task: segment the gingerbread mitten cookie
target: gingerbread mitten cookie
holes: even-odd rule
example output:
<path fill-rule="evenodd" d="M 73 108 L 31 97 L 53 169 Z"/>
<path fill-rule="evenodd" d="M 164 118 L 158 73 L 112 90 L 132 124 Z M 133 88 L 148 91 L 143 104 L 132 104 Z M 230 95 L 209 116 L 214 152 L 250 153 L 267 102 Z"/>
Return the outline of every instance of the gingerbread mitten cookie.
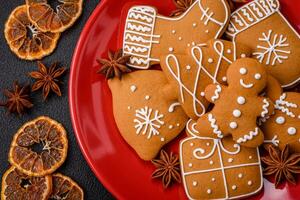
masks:
<path fill-rule="evenodd" d="M 184 14 L 179 17 L 173 18 L 166 17 L 158 14 L 155 8 L 147 6 L 134 6 L 128 11 L 123 38 L 123 44 L 124 54 L 132 56 L 128 65 L 134 68 L 145 69 L 149 68 L 153 64 L 157 64 L 160 60 L 160 56 L 169 53 L 183 53 L 187 47 L 197 44 L 205 42 L 209 39 L 215 38 L 219 38 L 225 30 L 229 20 L 230 14 L 230 10 L 226 0 L 196 0 L 188 10 Z"/>
<path fill-rule="evenodd" d="M 143 160 L 150 160 L 154 158 L 162 147 L 173 139 L 184 129 L 187 117 L 178 102 L 166 100 L 161 91 L 162 87 L 168 83 L 162 71 L 152 70 L 146 71 L 138 71 L 123 75 L 121 80 L 115 78 L 108 81 L 113 97 L 113 109 L 115 120 L 121 134 L 126 141 L 137 153 Z"/>
<path fill-rule="evenodd" d="M 238 58 L 249 56 L 251 55 L 250 49 L 240 44 L 236 46 L 231 42 L 220 40 L 214 40 L 214 39 L 200 45 L 189 48 L 187 53 L 183 54 L 179 54 L 169 53 L 161 57 L 161 66 L 170 84 L 166 89 L 166 94 L 178 94 L 172 96 L 173 97 L 178 99 L 188 116 L 193 119 L 197 119 L 204 114 L 209 103 L 204 96 L 205 95 L 204 91 L 207 85 L 214 83 L 226 84 L 227 81 L 226 72 L 230 64 Z M 172 97 L 170 95 L 165 96 Z"/>
<path fill-rule="evenodd" d="M 292 27 L 280 12 L 279 9 L 280 5 L 278 0 L 254 0 L 232 13 L 229 26 L 226 32 L 227 36 L 231 37 L 234 42 L 241 42 L 253 48 L 253 56 L 266 66 L 267 71 L 277 79 L 278 79 L 283 87 L 291 86 L 300 80 L 300 69 L 299 65 L 300 61 L 300 36 Z"/>
<path fill-rule="evenodd" d="M 190 121 L 187 125 L 187 133 L 191 136 L 181 141 L 180 148 L 180 161 L 184 187 L 187 195 L 189 199 L 229 199 L 244 198 L 260 191 L 263 186 L 263 179 L 259 153 L 258 148 L 247 148 L 235 143 L 229 136 L 222 139 L 204 138 L 197 136 L 199 135 L 195 129 L 196 122 Z"/>
<path fill-rule="evenodd" d="M 264 133 L 265 139 L 264 143 L 271 143 L 276 146 L 278 146 L 282 150 L 284 149 L 285 145 L 289 144 L 289 146 L 292 151 L 300 153 L 300 94 L 295 92 L 288 92 L 284 93 L 278 89 L 280 86 L 276 79 L 269 80 L 268 88 L 266 94 L 275 104 L 275 111 L 273 115 L 263 121 L 261 128 Z"/>
<path fill-rule="evenodd" d="M 256 147 L 263 143 L 264 137 L 262 131 L 256 126 L 257 117 L 261 116 L 262 117 L 272 113 L 274 109 L 273 104 L 269 99 L 260 97 L 257 95 L 265 88 L 267 81 L 267 73 L 262 64 L 255 60 L 250 58 L 244 58 L 236 60 L 229 68 L 227 72 L 228 86 L 221 86 L 217 84 L 208 85 L 205 91 L 205 98 L 215 105 L 213 109 L 198 119 L 196 128 L 200 136 L 207 136 L 221 138 L 230 134 L 237 143 L 250 147 Z"/>

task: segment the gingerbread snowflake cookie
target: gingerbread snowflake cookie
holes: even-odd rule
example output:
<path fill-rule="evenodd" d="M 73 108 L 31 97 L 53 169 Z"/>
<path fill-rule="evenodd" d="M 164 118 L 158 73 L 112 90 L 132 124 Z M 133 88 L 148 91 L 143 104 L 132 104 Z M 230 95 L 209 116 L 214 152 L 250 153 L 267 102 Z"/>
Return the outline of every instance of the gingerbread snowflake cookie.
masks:
<path fill-rule="evenodd" d="M 240 42 L 245 44 L 254 49 L 253 56 L 262 63 L 266 65 L 267 71 L 275 77 L 280 82 L 283 87 L 291 86 L 300 80 L 300 70 L 299 66 L 300 60 L 299 53 L 300 55 L 300 36 L 292 27 L 280 12 L 279 9 L 280 5 L 278 0 L 254 0 L 240 8 L 231 15 L 230 23 L 226 33 L 234 42 Z"/>
<path fill-rule="evenodd" d="M 169 53 L 161 57 L 161 66 L 170 84 L 165 88 L 166 96 L 167 97 L 178 99 L 188 116 L 193 119 L 197 119 L 206 112 L 209 103 L 205 98 L 205 93 L 204 91 L 207 85 L 215 83 L 226 84 L 227 81 L 226 72 L 230 64 L 238 58 L 251 56 L 251 50 L 240 43 L 236 46 L 231 42 L 217 39 L 213 39 L 200 45 L 189 48 L 186 54 L 179 54 Z"/>
<path fill-rule="evenodd" d="M 184 129 L 187 117 L 178 102 L 166 100 L 162 94 L 161 89 L 167 82 L 167 81 L 162 71 L 152 70 L 146 70 L 144 71 L 138 71 L 123 75 L 121 80 L 117 78 L 111 79 L 108 82 L 113 98 L 113 112 L 116 123 L 121 134 L 127 143 L 136 151 L 140 158 L 146 160 L 150 160 L 154 158 L 163 146 L 175 138 Z"/>
<path fill-rule="evenodd" d="M 215 139 L 207 137 L 199 137 L 199 134 L 196 129 L 196 122 L 191 120 L 187 124 L 186 131 L 189 136 L 180 142 L 180 157 L 181 169 L 185 191 L 189 199 L 231 199 L 244 198 L 259 192 L 263 186 L 262 172 L 258 148 L 250 148 L 241 146 L 235 143 L 230 136 L 222 139 Z"/>
<path fill-rule="evenodd" d="M 292 151 L 300 153 L 300 94 L 295 92 L 282 92 L 280 85 L 276 79 L 273 78 L 269 80 L 268 88 L 266 92 L 267 96 L 272 99 L 275 104 L 275 110 L 273 115 L 263 120 L 262 119 L 261 128 L 264 133 L 265 139 L 265 143 L 273 144 L 283 150 L 286 145 L 289 144 L 289 146 Z"/>
<path fill-rule="evenodd" d="M 256 147 L 263 143 L 264 136 L 260 128 L 256 126 L 257 117 L 261 116 L 262 117 L 272 113 L 274 108 L 273 104 L 269 99 L 257 96 L 265 88 L 267 81 L 267 73 L 262 64 L 255 60 L 250 58 L 237 59 L 228 69 L 227 74 L 228 87 L 216 84 L 208 85 L 205 91 L 205 96 L 207 100 L 214 104 L 213 109 L 198 119 L 196 128 L 200 136 L 206 136 L 218 138 L 222 138 L 230 134 L 237 143 L 243 145 L 250 147 Z"/>
<path fill-rule="evenodd" d="M 157 64 L 160 60 L 160 56 L 169 53 L 184 53 L 186 48 L 206 41 L 213 38 L 219 38 L 225 30 L 229 20 L 230 14 L 230 10 L 226 0 L 196 0 L 186 12 L 180 16 L 172 18 L 163 16 L 158 14 L 155 8 L 147 6 L 134 6 L 128 11 L 123 38 L 123 44 L 124 54 L 132 56 L 128 65 L 134 68 L 145 69 L 149 68 L 153 64 Z"/>

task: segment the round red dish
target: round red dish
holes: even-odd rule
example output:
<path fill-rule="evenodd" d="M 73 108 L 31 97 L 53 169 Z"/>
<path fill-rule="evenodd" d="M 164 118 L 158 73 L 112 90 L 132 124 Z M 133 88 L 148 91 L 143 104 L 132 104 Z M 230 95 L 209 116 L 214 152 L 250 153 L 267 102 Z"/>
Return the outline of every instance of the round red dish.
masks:
<path fill-rule="evenodd" d="M 96 62 L 96 58 L 106 57 L 108 49 L 114 50 L 118 48 L 117 43 L 117 38 L 118 32 L 121 26 L 120 18 L 123 8 L 135 4 L 140 4 L 151 5 L 157 7 L 160 13 L 168 15 L 174 7 L 172 0 L 102 0 L 88 21 L 82 32 L 75 51 L 71 68 L 69 87 L 69 96 L 72 121 L 77 139 L 83 153 L 88 163 L 97 177 L 112 194 L 118 199 L 173 199 L 187 199 L 182 185 L 178 184 L 168 189 L 164 190 L 160 182 L 150 178 L 154 168 L 151 163 L 140 160 L 133 150 L 128 146 L 119 134 L 113 117 L 111 95 L 104 77 L 95 73 L 99 68 Z M 283 184 L 280 189 L 275 189 L 272 183 L 265 179 L 264 191 L 252 198 L 255 199 L 299 199 L 300 185 L 294 186 L 287 184 Z M 282 0 L 281 3 L 283 13 L 299 32 L 300 26 L 300 2 L 293 0 Z M 178 140 L 173 142 L 173 147 L 177 146 Z M 177 148 L 172 148 L 175 152 Z"/>

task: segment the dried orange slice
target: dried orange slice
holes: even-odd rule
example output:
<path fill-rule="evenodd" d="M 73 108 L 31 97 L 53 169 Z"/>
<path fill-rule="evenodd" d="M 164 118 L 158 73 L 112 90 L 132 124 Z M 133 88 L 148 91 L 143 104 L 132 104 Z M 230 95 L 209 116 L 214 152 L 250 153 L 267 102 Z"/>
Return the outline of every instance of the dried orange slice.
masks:
<path fill-rule="evenodd" d="M 44 177 L 30 177 L 22 173 L 14 167 L 12 167 L 6 171 L 3 176 L 2 179 L 1 200 L 44 200 L 48 199 L 49 195 L 51 194 L 52 188 L 52 180 L 51 176 L 48 175 Z"/>
<path fill-rule="evenodd" d="M 26 123 L 20 128 L 14 137 L 10 148 L 9 157 L 9 162 L 19 170 L 24 173 L 30 176 L 42 176 L 53 173 L 56 169 L 62 165 L 66 158 L 67 154 L 68 145 L 68 141 L 66 136 L 66 132 L 62 125 L 55 121 L 47 117 L 43 116 L 36 119 Z"/>
<path fill-rule="evenodd" d="M 55 7 L 55 11 L 50 5 L 47 0 L 26 0 L 28 11 L 28 15 L 31 22 L 35 25 L 41 30 L 45 32 L 49 31 L 52 32 L 62 32 L 74 24 L 74 23 L 81 14 L 82 12 L 82 6 L 83 0 L 55 0 L 60 4 Z"/>
<path fill-rule="evenodd" d="M 57 173 L 52 175 L 53 184 L 53 188 L 52 193 L 50 196 L 49 200 L 76 200 L 82 200 L 84 199 L 84 195 L 83 191 L 77 183 L 75 182 L 70 178 L 61 174 Z"/>
<path fill-rule="evenodd" d="M 19 58 L 29 60 L 41 59 L 43 57 L 53 52 L 55 48 L 60 35 L 59 33 L 55 33 L 47 32 L 44 33 L 40 31 L 29 21 L 27 14 L 26 5 L 16 7 L 10 15 L 5 25 L 5 37 L 10 48 Z"/>

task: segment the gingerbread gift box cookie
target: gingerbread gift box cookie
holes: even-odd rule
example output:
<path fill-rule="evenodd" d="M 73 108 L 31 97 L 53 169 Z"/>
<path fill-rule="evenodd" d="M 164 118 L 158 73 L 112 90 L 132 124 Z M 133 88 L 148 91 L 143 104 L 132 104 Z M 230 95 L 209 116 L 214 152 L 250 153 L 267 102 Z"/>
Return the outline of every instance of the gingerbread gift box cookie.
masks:
<path fill-rule="evenodd" d="M 201 44 L 187 49 L 186 54 L 179 54 L 169 53 L 161 57 L 161 66 L 170 84 L 166 89 L 166 97 L 178 98 L 178 100 L 189 117 L 196 120 L 199 117 L 205 113 L 209 103 L 205 98 L 204 91 L 207 85 L 214 83 L 225 84 L 227 81 L 226 72 L 230 64 L 238 58 L 251 56 L 251 52 L 249 48 L 241 44 L 235 45 L 231 42 L 218 39 L 213 39 Z M 176 95 L 171 95 L 169 94 L 178 94 Z"/>
<path fill-rule="evenodd" d="M 154 70 L 141 70 L 123 75 L 121 80 L 117 78 L 110 79 L 108 83 L 112 93 L 113 99 L 113 109 L 114 117 L 120 133 L 128 144 L 136 151 L 140 158 L 146 160 L 150 160 L 154 158 L 163 146 L 175 138 L 184 129 L 187 117 L 177 101 L 170 101 L 165 99 L 161 90 L 167 81 L 162 71 Z"/>
<path fill-rule="evenodd" d="M 189 199 L 229 199 L 244 198 L 260 191 L 263 186 L 262 172 L 258 148 L 250 148 L 241 146 L 233 141 L 231 137 L 226 137 L 222 139 L 215 139 L 207 137 L 200 137 L 195 128 L 197 122 L 190 120 L 187 125 L 187 131 L 188 137 L 181 141 L 180 146 L 180 161 L 184 187 L 187 195 Z"/>
<path fill-rule="evenodd" d="M 225 30 L 229 20 L 230 14 L 230 10 L 226 0 L 196 0 L 186 12 L 180 16 L 172 18 L 163 16 L 158 14 L 155 8 L 148 6 L 133 6 L 128 12 L 125 24 L 125 28 L 123 38 L 123 43 L 124 55 L 131 55 L 129 66 L 134 68 L 145 69 L 149 68 L 153 64 L 157 64 L 160 60 L 160 56 L 170 52 L 177 53 L 184 52 L 187 47 L 205 42 L 209 39 L 218 38 L 222 35 Z"/>
<path fill-rule="evenodd" d="M 211 111 L 202 116 L 198 119 L 196 128 L 200 135 L 201 136 L 207 136 L 217 138 L 222 138 L 230 134 L 237 143 L 250 147 L 256 147 L 263 143 L 264 137 L 262 132 L 256 123 L 258 117 L 264 117 L 272 113 L 274 109 L 273 103 L 267 98 L 260 97 L 259 94 L 265 87 L 267 83 L 267 73 L 263 65 L 254 59 L 248 58 L 240 58 L 228 67 L 227 76 L 228 86 L 223 86 L 216 84 L 212 84 L 206 87 L 205 92 L 205 98 L 209 101 L 214 104 L 214 106 Z"/>
<path fill-rule="evenodd" d="M 232 13 L 228 29 L 227 28 L 226 35 L 228 36 L 235 42 L 240 42 L 245 44 L 252 48 L 253 48 L 253 56 L 262 63 L 266 65 L 267 71 L 277 79 L 278 79 L 282 86 L 285 87 L 291 86 L 300 80 L 300 70 L 299 66 L 300 60 L 299 53 L 300 55 L 300 36 L 292 27 L 280 12 L 279 9 L 280 5 L 278 0 L 254 0 Z"/>
<path fill-rule="evenodd" d="M 300 152 L 300 94 L 295 92 L 282 92 L 280 85 L 276 79 L 272 78 L 268 81 L 268 86 L 266 91 L 266 95 L 274 101 L 275 105 L 275 110 L 273 115 L 269 117 L 262 121 L 261 128 L 264 133 L 265 139 L 264 143 L 269 143 L 279 147 L 282 151 L 287 144 L 293 152 Z"/>

